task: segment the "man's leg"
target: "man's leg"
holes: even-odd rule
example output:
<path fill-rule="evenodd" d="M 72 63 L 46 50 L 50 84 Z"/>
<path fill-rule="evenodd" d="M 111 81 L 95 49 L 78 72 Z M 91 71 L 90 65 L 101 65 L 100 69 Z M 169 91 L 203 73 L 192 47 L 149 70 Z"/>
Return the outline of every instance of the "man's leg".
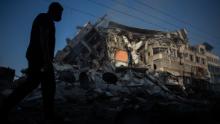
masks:
<path fill-rule="evenodd" d="M 52 64 L 51 67 L 43 73 L 43 79 L 41 83 L 42 91 L 43 101 L 44 107 L 45 117 L 49 119 L 49 118 L 53 118 L 54 114 L 54 103 L 55 91 L 56 87 L 54 74 L 54 70 Z"/>
<path fill-rule="evenodd" d="M 3 104 L 1 110 L 1 112 L 0 113 L 5 115 L 6 117 L 8 113 L 13 107 L 14 107 L 22 100 L 31 92 L 38 86 L 40 82 L 39 81 L 40 78 L 38 73 L 36 72 L 38 71 L 32 70 L 30 67 L 29 69 L 29 73 L 26 81 L 22 84 L 17 87 L 5 100 L 4 102 L 3 100 Z"/>

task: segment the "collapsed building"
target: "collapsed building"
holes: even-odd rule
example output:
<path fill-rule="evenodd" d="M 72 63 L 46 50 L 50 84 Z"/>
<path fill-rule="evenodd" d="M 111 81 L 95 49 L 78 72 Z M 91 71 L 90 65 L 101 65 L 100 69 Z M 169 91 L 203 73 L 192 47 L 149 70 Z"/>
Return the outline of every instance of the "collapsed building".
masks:
<path fill-rule="evenodd" d="M 146 72 L 146 70 L 157 72 L 164 84 L 181 86 L 184 90 L 187 85 L 196 82 L 210 82 L 215 83 L 219 82 L 219 71 L 220 65 L 219 58 L 207 49 L 207 43 L 195 46 L 191 46 L 187 37 L 187 31 L 183 29 L 173 32 L 169 32 L 150 30 L 130 27 L 109 21 L 106 27 L 97 23 L 94 25 L 87 23 L 78 33 L 73 39 L 67 39 L 67 46 L 62 51 L 58 51 L 55 58 L 57 63 L 68 64 L 73 65 L 80 70 L 86 69 L 101 69 L 105 72 L 111 72 L 113 73 L 124 70 L 134 70 L 140 72 Z"/>
<path fill-rule="evenodd" d="M 195 46 L 191 46 L 185 29 L 172 32 L 158 31 L 131 27 L 113 22 L 99 21 L 93 25 L 89 22 L 82 27 L 78 32 L 75 37 L 71 39 L 67 39 L 67 44 L 63 50 L 58 51 L 55 57 L 55 68 L 58 81 L 74 84 L 87 91 L 85 99 L 96 102 L 105 101 L 103 105 L 97 107 L 105 110 L 107 105 L 107 111 L 113 110 L 117 113 L 127 109 L 134 111 L 139 110 L 147 112 L 154 117 L 154 111 L 157 117 L 162 118 L 157 114 L 162 112 L 160 109 L 155 111 L 155 106 L 163 108 L 167 108 L 165 113 L 171 112 L 173 116 L 184 114 L 184 116 L 193 114 L 200 117 L 204 116 L 209 117 L 204 113 L 209 113 L 213 108 L 213 103 L 217 105 L 216 101 L 212 101 L 213 95 L 210 87 L 210 83 L 217 84 L 219 63 L 219 58 L 210 51 L 210 45 L 206 43 Z M 71 97 L 75 96 L 72 93 Z"/>

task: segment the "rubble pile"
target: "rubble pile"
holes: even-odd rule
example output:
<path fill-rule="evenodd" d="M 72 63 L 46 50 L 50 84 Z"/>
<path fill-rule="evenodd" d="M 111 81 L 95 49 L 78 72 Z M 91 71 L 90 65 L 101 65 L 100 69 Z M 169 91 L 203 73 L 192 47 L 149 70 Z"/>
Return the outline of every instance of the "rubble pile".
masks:
<path fill-rule="evenodd" d="M 160 123 L 171 116 L 176 117 L 183 117 L 186 119 L 188 114 L 189 118 L 191 114 L 195 114 L 195 116 L 206 116 L 210 109 L 210 105 L 209 101 L 188 99 L 184 97 L 174 94 L 168 89 L 158 81 L 152 76 L 147 77 L 143 73 L 137 72 L 126 71 L 122 73 L 124 74 L 118 73 L 118 75 L 122 78 L 112 79 L 117 77 L 111 73 L 104 73 L 108 75 L 106 77 L 100 72 L 93 72 L 93 78 L 91 78 L 87 75 L 80 76 L 78 77 L 84 79 L 78 79 L 76 78 L 74 82 L 69 82 L 65 81 L 60 77 L 58 75 L 57 80 L 56 103 L 57 109 L 60 113 L 64 115 L 65 119 L 65 123 L 78 123 L 80 124 L 85 123 L 85 124 L 93 122 L 96 123 L 107 123 L 111 124 L 116 123 L 125 124 L 129 124 L 129 119 L 137 121 L 141 121 L 141 123 L 151 122 L 152 123 Z M 34 106 L 39 106 L 41 99 L 41 92 L 38 88 L 34 93 L 27 97 L 19 107 L 24 110 L 28 110 Z M 166 120 L 166 122 L 176 123 L 175 119 L 171 120 Z M 110 79 L 118 82 L 105 83 Z M 73 75 L 77 77 L 76 71 Z M 25 112 L 30 113 L 30 117 L 33 112 Z M 120 79 L 121 83 L 117 84 Z M 55 67 L 59 68 L 56 64 Z M 68 66 L 65 66 L 67 70 Z M 39 107 L 36 108 L 40 109 Z M 22 110 L 21 113 L 22 116 Z"/>

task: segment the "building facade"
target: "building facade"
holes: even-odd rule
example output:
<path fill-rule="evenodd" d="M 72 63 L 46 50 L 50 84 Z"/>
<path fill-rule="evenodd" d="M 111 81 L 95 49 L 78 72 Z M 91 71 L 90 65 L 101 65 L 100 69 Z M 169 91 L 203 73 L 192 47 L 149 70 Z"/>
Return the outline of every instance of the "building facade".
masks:
<path fill-rule="evenodd" d="M 132 69 L 144 71 L 144 70 L 149 69 L 153 70 L 156 72 L 162 72 L 166 73 L 176 80 L 172 82 L 183 86 L 184 83 L 188 83 L 195 79 L 208 81 L 214 83 L 218 83 L 220 74 L 219 67 L 220 69 L 219 57 L 214 54 L 209 50 L 207 48 L 207 44 L 202 44 L 194 46 L 191 46 L 187 37 L 187 31 L 184 29 L 172 32 L 158 31 L 154 30 L 142 29 L 119 24 L 114 22 L 109 22 L 107 26 L 96 26 L 100 24 L 91 25 L 91 23 L 87 23 L 77 34 L 73 39 L 67 39 L 67 46 L 61 51 L 57 53 L 56 58 L 57 61 L 69 63 L 79 66 L 81 68 L 91 66 L 99 66 L 96 61 L 99 61 L 99 63 L 111 63 L 115 69 L 121 68 L 128 69 Z M 91 59 L 93 61 L 82 61 L 87 58 L 90 57 Z M 101 59 L 92 59 L 96 57 Z"/>
<path fill-rule="evenodd" d="M 184 28 L 178 31 L 170 32 L 157 31 L 142 29 L 135 28 L 122 25 L 114 23 L 110 23 L 109 28 L 107 34 L 108 34 L 107 43 L 109 55 L 116 67 L 120 67 L 132 65 L 133 67 L 140 68 L 149 68 L 156 71 L 161 72 L 167 72 L 177 78 L 177 82 L 181 84 L 185 83 L 190 82 L 195 79 L 208 81 L 214 83 L 219 83 L 220 72 L 219 68 L 220 66 L 219 57 L 210 51 L 206 49 L 206 45 L 200 44 L 195 46 L 191 46 L 187 37 L 187 32 Z"/>

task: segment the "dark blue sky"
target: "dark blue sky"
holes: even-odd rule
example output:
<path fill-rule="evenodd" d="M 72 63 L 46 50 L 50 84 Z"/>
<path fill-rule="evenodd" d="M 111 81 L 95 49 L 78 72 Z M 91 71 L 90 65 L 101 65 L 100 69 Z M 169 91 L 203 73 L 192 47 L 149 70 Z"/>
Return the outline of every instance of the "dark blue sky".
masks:
<path fill-rule="evenodd" d="M 56 24 L 56 50 L 61 49 L 66 45 L 65 39 L 68 37 L 73 38 L 77 30 L 75 27 L 83 25 L 88 21 L 96 22 L 97 18 L 107 14 L 109 19 L 131 26 L 143 28 L 167 31 L 173 31 L 179 28 L 186 28 L 188 31 L 191 44 L 195 45 L 204 42 L 208 42 L 214 46 L 216 54 L 220 55 L 220 48 L 219 44 L 220 34 L 220 0 L 137 0 L 92 0 L 93 2 L 90 0 L 60 0 L 60 2 L 64 7 L 63 20 L 59 23 Z M 21 69 L 27 67 L 27 62 L 25 56 L 26 49 L 28 45 L 32 22 L 33 20 L 39 13 L 46 12 L 49 4 L 53 0 L 0 0 L 0 16 L 1 14 L 0 23 L 0 65 L 16 69 L 18 76 Z M 139 20 L 117 12 L 116 12 L 106 6 L 112 7 L 115 10 L 119 10 L 139 18 Z M 74 9 L 76 9 L 93 14 L 95 17 L 75 11 Z M 153 9 L 146 5 L 149 5 L 160 10 Z M 138 4 L 138 1 L 148 4 Z M 95 2 L 105 4 L 101 6 Z M 163 14 L 167 13 L 173 17 Z M 121 5 L 123 5 L 129 6 L 127 7 Z"/>

